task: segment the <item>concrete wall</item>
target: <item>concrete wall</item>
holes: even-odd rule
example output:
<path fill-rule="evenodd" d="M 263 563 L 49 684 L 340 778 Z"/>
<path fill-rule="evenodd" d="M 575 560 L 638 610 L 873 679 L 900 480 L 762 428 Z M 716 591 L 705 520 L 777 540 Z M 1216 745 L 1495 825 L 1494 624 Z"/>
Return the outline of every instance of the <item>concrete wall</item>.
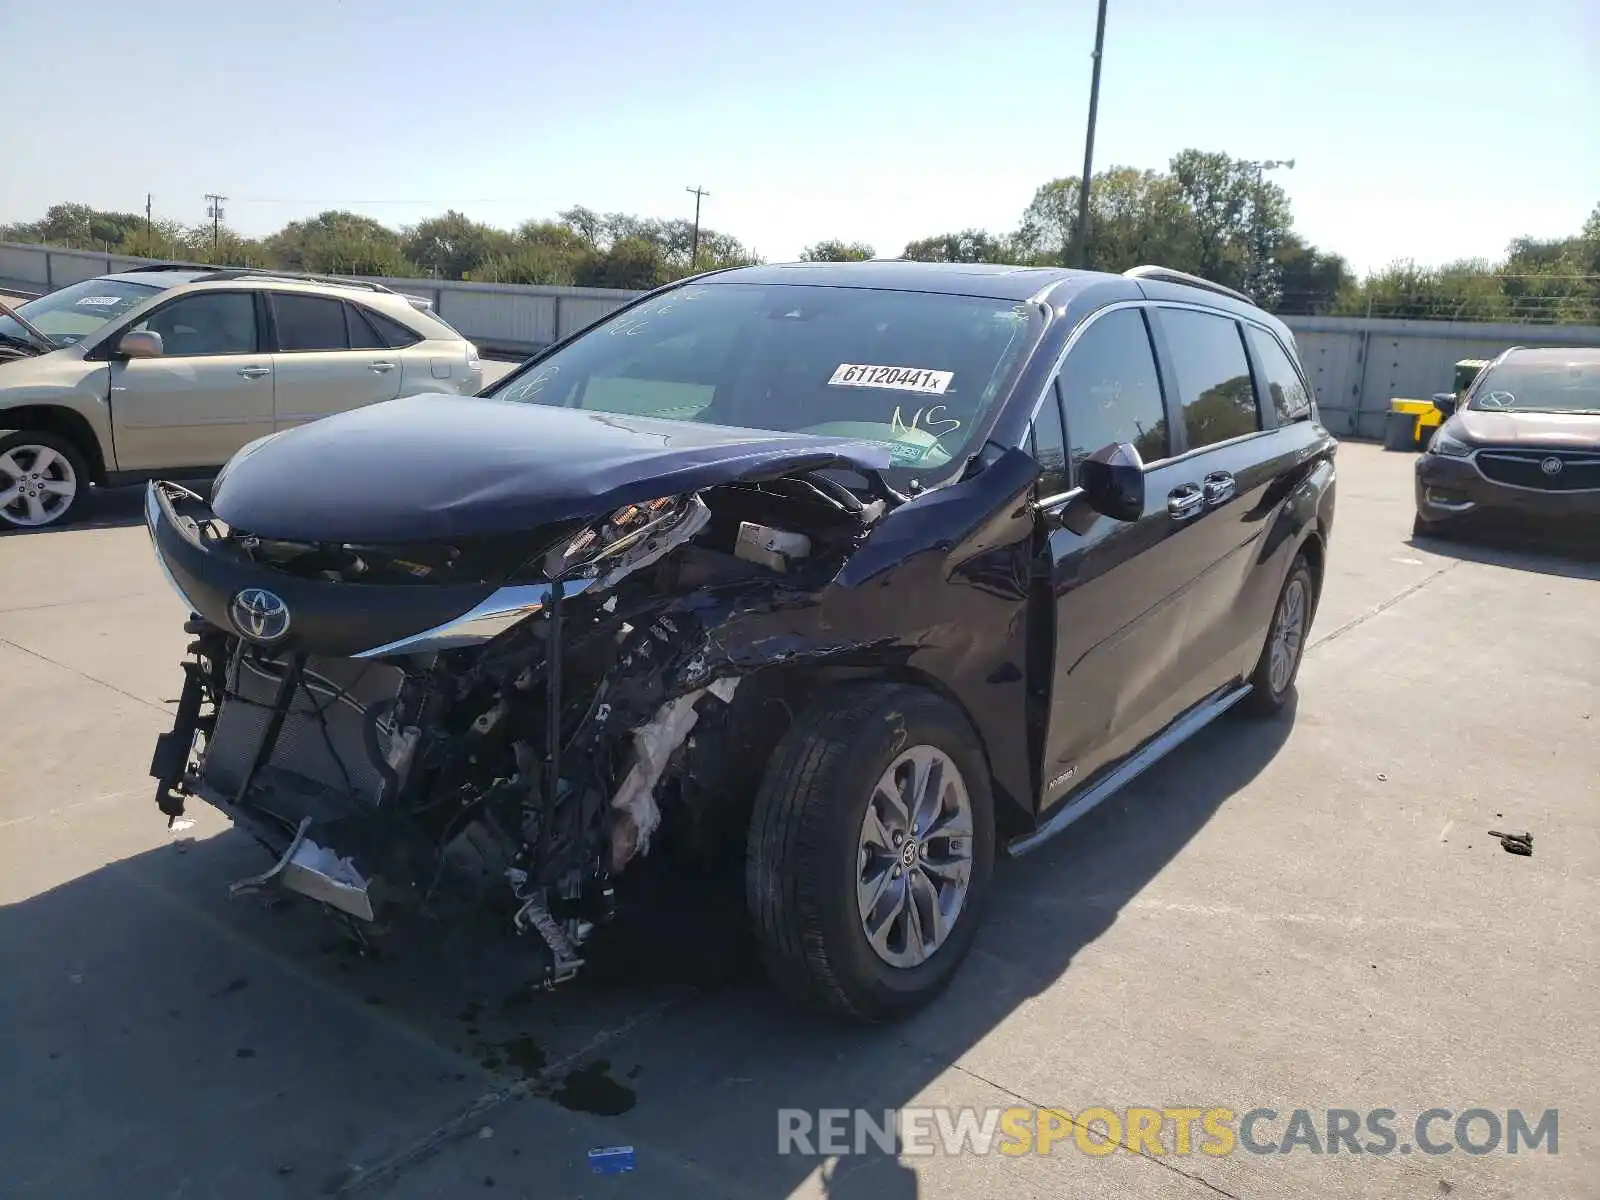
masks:
<path fill-rule="evenodd" d="M 1453 389 L 1454 363 L 1463 358 L 1490 358 L 1512 345 L 1573 346 L 1600 346 L 1600 327 L 1376 319 L 1352 317 L 1288 317 L 1284 319 L 1295 333 L 1303 362 L 1311 378 L 1325 423 L 1336 435 L 1380 438 L 1391 397 L 1427 398 L 1434 393 Z"/>
<path fill-rule="evenodd" d="M 1600 327 L 1502 324 L 1305 316 L 1284 318 L 1295 334 L 1326 424 L 1337 435 L 1380 439 L 1390 397 L 1424 398 L 1453 386 L 1453 364 L 1461 358 L 1489 358 L 1511 345 L 1600 346 Z M 429 298 L 436 312 L 484 349 L 528 353 L 596 321 L 640 293 L 599 289 L 512 285 L 412 279 L 380 279 L 394 290 Z M 150 261 L 109 254 L 0 243 L 0 283 L 43 291 Z"/>

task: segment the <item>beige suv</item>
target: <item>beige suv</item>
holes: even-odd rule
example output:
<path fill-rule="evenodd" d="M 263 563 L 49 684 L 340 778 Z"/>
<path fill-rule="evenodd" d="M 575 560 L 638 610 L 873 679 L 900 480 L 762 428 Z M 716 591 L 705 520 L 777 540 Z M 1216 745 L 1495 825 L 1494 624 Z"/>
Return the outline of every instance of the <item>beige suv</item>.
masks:
<path fill-rule="evenodd" d="M 329 414 L 402 396 L 433 392 L 473 395 L 483 382 L 479 351 L 421 301 L 371 282 L 254 270 L 153 265 L 77 283 L 11 309 L 0 306 L 0 528 L 48 526 L 78 514 L 91 484 L 116 485 L 160 475 L 179 478 L 212 474 L 240 448 L 255 439 Z"/>

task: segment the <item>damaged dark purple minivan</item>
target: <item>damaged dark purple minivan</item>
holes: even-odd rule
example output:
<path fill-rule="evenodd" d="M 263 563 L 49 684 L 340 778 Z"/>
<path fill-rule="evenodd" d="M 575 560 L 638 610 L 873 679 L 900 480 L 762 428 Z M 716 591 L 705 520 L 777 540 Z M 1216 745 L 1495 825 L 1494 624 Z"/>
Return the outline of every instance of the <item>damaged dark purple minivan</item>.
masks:
<path fill-rule="evenodd" d="M 946 984 L 972 944 L 998 846 L 1019 853 L 1055 833 L 1230 707 L 1275 712 L 1291 693 L 1318 594 L 1333 514 L 1334 441 L 1319 422 L 1287 328 L 1237 295 L 1178 273 L 1143 267 L 1123 276 L 1064 270 L 874 262 L 746 268 L 700 277 L 652 293 L 534 358 L 478 398 L 416 396 L 331 417 L 253 442 L 225 467 L 206 498 L 169 482 L 150 485 L 146 517 L 162 568 L 190 609 L 191 654 L 173 731 L 160 737 L 151 768 L 169 818 L 197 796 L 224 811 L 270 851 L 271 867 L 236 887 L 286 887 L 323 904 L 359 930 L 391 910 L 487 918 L 521 940 L 538 982 L 555 985 L 581 970 L 592 929 L 613 912 L 617 881 L 641 855 L 743 863 L 748 912 L 772 976 L 789 991 L 839 1013 L 872 1020 L 916 1007 Z"/>

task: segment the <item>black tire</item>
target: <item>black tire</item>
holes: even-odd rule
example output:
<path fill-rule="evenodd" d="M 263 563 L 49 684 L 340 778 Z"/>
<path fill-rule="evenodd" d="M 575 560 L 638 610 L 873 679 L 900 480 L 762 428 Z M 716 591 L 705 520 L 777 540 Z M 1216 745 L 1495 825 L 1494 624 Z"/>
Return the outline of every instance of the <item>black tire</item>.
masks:
<path fill-rule="evenodd" d="M 75 487 L 72 497 L 59 511 L 50 514 L 48 520 L 36 524 L 19 518 L 22 511 L 20 498 L 0 508 L 0 531 L 19 528 L 39 529 L 59 527 L 74 520 L 83 513 L 91 483 L 90 472 L 83 453 L 72 441 L 57 433 L 40 430 L 23 430 L 0 437 L 0 457 L 8 455 L 11 451 L 29 448 L 43 448 L 52 451 L 64 461 L 51 464 L 44 474 L 57 481 L 67 478 L 69 470 Z M 0 471 L 0 493 L 6 492 L 14 483 L 8 472 Z M 36 461 L 25 453 L 16 460 L 25 470 Z"/>
<path fill-rule="evenodd" d="M 1443 540 L 1448 539 L 1453 532 L 1447 524 L 1428 521 L 1419 514 L 1413 517 L 1412 534 L 1412 539 L 1427 538 Z"/>
<path fill-rule="evenodd" d="M 1293 696 L 1298 673 L 1303 661 L 1318 597 L 1315 576 L 1302 553 L 1295 558 L 1286 577 L 1273 611 L 1260 657 L 1248 681 L 1253 689 L 1239 705 L 1245 715 L 1268 719 L 1280 712 Z M 1272 678 L 1272 651 L 1276 630 L 1292 590 L 1298 583 L 1304 615 L 1301 634 L 1288 675 L 1279 686 L 1274 686 Z"/>
<path fill-rule="evenodd" d="M 768 974 L 790 997 L 838 1016 L 870 1023 L 909 1013 L 931 1001 L 949 982 L 972 947 L 992 873 L 994 852 L 993 804 L 987 764 L 978 739 L 964 716 L 945 700 L 921 688 L 882 682 L 846 685 L 823 694 L 797 720 L 780 742 L 757 795 L 747 846 L 746 900 Z M 880 777 L 905 749 L 928 745 L 945 753 L 961 774 L 971 804 L 973 823 L 971 872 L 967 895 L 944 942 L 917 966 L 896 967 L 883 960 L 867 941 L 857 900 L 860 838 L 868 802 Z"/>

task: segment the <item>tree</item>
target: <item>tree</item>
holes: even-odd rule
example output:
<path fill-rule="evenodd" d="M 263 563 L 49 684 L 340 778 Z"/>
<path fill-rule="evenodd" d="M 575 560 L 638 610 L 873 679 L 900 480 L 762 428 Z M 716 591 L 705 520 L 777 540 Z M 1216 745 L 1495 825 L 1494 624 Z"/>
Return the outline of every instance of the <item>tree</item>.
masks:
<path fill-rule="evenodd" d="M 1196 273 L 1214 281 L 1237 287 L 1242 283 L 1248 255 L 1249 219 L 1253 211 L 1253 172 L 1247 172 L 1226 154 L 1190 150 L 1182 151 L 1171 160 L 1170 171 L 1184 204 L 1189 210 L 1194 244 Z"/>
<path fill-rule="evenodd" d="M 908 243 L 901 257 L 914 261 L 970 263 L 986 262 L 993 263 L 1013 261 L 1012 249 L 1005 240 L 978 229 L 968 229 L 959 232 L 942 234 Z"/>
<path fill-rule="evenodd" d="M 576 283 L 581 286 L 635 290 L 644 290 L 658 286 L 667 280 L 667 271 L 659 246 L 643 237 L 629 237 L 616 242 L 603 253 L 595 255 L 583 264 L 578 273 Z"/>
<path fill-rule="evenodd" d="M 124 213 L 96 209 L 88 205 L 73 203 L 60 203 L 50 207 L 40 221 L 7 227 L 6 235 L 9 240 L 51 244 L 71 248 L 109 250 L 117 248 L 126 236 L 144 227 L 145 219 L 142 214 Z"/>
<path fill-rule="evenodd" d="M 1319 251 L 1291 233 L 1277 249 L 1280 293 L 1278 311 L 1296 314 L 1323 314 L 1332 312 L 1340 293 L 1355 282 L 1345 258 L 1338 255 Z"/>
<path fill-rule="evenodd" d="M 321 273 L 399 277 L 415 273 L 415 266 L 408 262 L 401 248 L 398 234 L 372 218 L 346 211 L 330 210 L 308 219 L 291 223 L 267 240 L 267 248 L 277 264 L 290 269 Z"/>
<path fill-rule="evenodd" d="M 843 262 L 868 260 L 875 256 L 874 247 L 860 242 L 847 242 L 840 240 L 825 240 L 808 246 L 800 253 L 800 260 L 808 262 Z"/>
<path fill-rule="evenodd" d="M 516 246 L 513 237 L 504 231 L 473 221 L 455 210 L 449 210 L 442 216 L 428 219 L 405 231 L 402 245 L 405 255 L 425 272 L 444 279 L 461 279 L 492 257 L 509 254 Z"/>

